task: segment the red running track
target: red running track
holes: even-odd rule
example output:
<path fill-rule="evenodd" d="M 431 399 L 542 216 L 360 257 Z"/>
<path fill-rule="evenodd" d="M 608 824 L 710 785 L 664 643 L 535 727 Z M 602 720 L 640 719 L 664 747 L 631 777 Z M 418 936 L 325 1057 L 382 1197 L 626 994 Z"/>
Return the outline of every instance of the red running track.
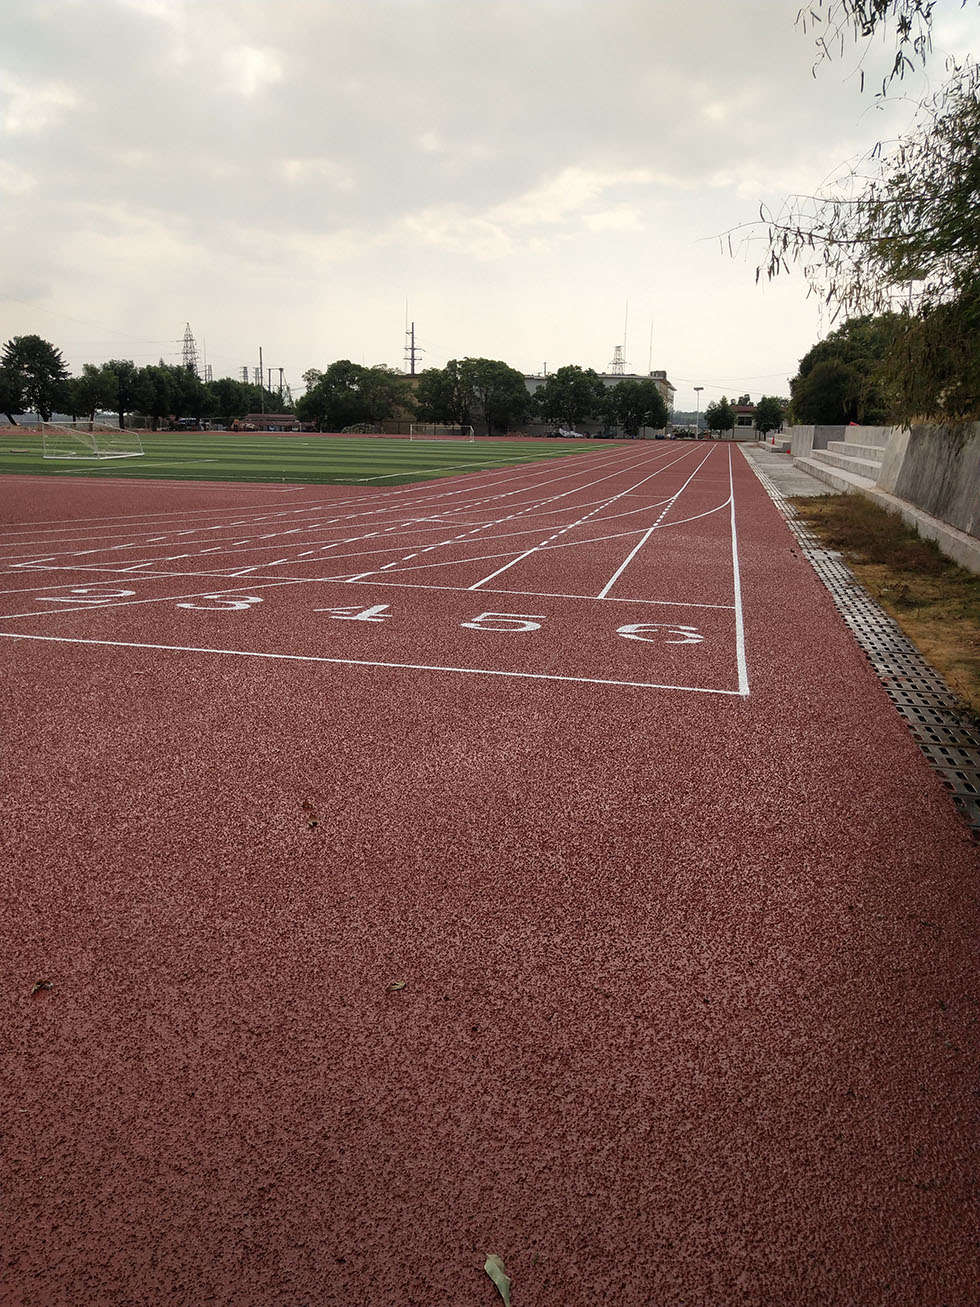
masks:
<path fill-rule="evenodd" d="M 515 1307 L 729 1307 L 734 1304 L 975 1306 L 976 978 L 976 848 L 781 520 L 737 450 L 645 444 L 550 464 L 387 490 L 0 481 L 0 656 L 4 722 L 0 1304 L 488 1305 L 497 1300 L 482 1261 L 499 1252 L 513 1277 Z"/>

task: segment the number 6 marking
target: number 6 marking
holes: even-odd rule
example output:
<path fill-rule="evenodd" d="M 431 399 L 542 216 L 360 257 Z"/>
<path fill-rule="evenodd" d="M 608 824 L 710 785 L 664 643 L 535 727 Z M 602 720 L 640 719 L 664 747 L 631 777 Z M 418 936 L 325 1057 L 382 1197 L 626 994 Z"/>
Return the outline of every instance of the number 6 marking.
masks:
<path fill-rule="evenodd" d="M 517 632 L 528 632 L 540 629 L 541 622 L 545 620 L 545 615 L 526 615 L 485 612 L 473 619 L 459 623 L 461 627 L 482 631 Z"/>
<path fill-rule="evenodd" d="M 246 595 L 233 597 L 215 593 L 202 596 L 201 598 L 212 602 L 207 603 L 197 602 L 179 602 L 176 607 L 205 611 L 237 611 L 247 609 L 262 602 L 260 597 Z"/>
<path fill-rule="evenodd" d="M 623 638 L 645 642 L 655 642 L 666 635 L 673 635 L 681 638 L 663 639 L 663 643 L 679 645 L 703 643 L 704 637 L 694 626 L 670 623 L 639 623 L 626 625 L 618 628 L 617 634 Z M 655 633 L 649 635 L 643 632 Z"/>

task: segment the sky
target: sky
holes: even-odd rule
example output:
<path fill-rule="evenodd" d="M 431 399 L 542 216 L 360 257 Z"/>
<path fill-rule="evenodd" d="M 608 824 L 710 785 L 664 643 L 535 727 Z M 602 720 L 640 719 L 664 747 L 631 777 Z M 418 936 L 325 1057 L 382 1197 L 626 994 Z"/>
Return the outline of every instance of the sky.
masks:
<path fill-rule="evenodd" d="M 754 284 L 760 249 L 736 235 L 734 258 L 718 237 L 794 191 L 811 192 L 829 175 L 908 123 L 919 74 L 882 110 L 872 90 L 894 53 L 892 37 L 854 47 L 813 74 L 815 43 L 795 22 L 800 0 L 280 0 L 4 0 L 0 49 L 0 338 L 36 332 L 60 347 L 71 370 L 113 357 L 178 362 L 186 322 L 218 377 L 264 361 L 300 391 L 302 372 L 340 358 L 404 368 L 406 310 L 416 326 L 420 368 L 467 355 L 500 358 L 526 373 L 573 363 L 604 371 L 623 340 L 631 370 L 666 369 L 681 410 L 726 394 L 785 394 L 799 358 L 833 326 L 796 273 L 773 284 Z M 936 22 L 931 76 L 939 78 L 945 53 L 980 53 L 980 8 L 946 1 Z"/>

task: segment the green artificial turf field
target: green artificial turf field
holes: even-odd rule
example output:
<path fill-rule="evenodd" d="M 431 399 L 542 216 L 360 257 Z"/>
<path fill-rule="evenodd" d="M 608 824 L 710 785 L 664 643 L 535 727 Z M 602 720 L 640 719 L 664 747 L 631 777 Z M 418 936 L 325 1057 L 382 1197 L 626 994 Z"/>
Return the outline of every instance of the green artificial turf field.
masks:
<path fill-rule="evenodd" d="M 480 440 L 474 441 L 410 441 L 406 439 L 319 436 L 312 434 L 276 435 L 265 433 L 201 432 L 139 432 L 145 456 L 137 458 L 107 459 L 93 458 L 43 459 L 39 433 L 26 429 L 0 432 L 0 473 L 23 473 L 79 477 L 326 484 L 395 485 L 557 458 L 598 448 L 593 442 Z"/>

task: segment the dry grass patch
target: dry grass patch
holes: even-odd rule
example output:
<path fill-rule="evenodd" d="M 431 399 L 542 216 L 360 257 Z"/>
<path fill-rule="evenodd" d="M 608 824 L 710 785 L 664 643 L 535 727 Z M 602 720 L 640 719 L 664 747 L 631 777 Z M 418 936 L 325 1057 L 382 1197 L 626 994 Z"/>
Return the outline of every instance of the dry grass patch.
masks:
<path fill-rule="evenodd" d="M 800 518 L 812 528 L 826 547 L 839 551 L 860 581 L 980 720 L 980 578 L 947 559 L 933 542 L 925 540 L 897 514 L 888 512 L 862 495 L 848 494 L 790 500 Z"/>

